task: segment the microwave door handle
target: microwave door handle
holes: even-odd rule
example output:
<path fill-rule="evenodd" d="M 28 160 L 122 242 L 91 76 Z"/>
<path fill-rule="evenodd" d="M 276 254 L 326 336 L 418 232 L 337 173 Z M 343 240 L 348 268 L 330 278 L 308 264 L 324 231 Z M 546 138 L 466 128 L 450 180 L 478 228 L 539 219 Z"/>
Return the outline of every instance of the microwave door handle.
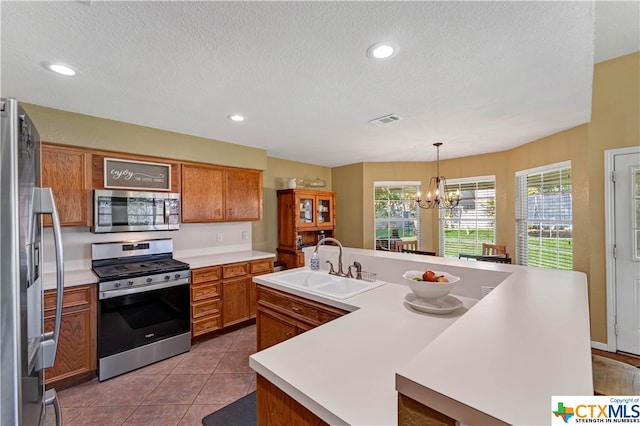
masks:
<path fill-rule="evenodd" d="M 37 193 L 39 197 L 40 210 L 35 213 L 42 214 L 50 214 L 52 218 L 52 225 L 54 240 L 56 264 L 56 308 L 54 328 L 53 332 L 45 333 L 44 338 L 41 344 L 42 352 L 42 368 L 46 368 L 53 367 L 55 359 L 59 338 L 61 318 L 64 283 L 64 270 L 63 253 L 61 233 L 61 227 L 57 209 L 51 188 L 38 188 Z"/>
<path fill-rule="evenodd" d="M 170 206 L 170 199 L 166 198 L 162 201 L 164 201 L 164 225 L 168 230 L 169 228 Z"/>

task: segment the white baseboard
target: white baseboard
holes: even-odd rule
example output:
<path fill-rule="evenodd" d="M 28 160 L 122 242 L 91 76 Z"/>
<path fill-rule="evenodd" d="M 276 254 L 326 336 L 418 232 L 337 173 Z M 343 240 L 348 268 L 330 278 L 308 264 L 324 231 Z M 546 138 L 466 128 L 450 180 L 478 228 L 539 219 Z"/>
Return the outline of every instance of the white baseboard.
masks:
<path fill-rule="evenodd" d="M 606 351 L 610 351 L 608 345 L 605 343 L 598 342 L 592 341 L 591 343 L 591 347 L 595 349 Z"/>

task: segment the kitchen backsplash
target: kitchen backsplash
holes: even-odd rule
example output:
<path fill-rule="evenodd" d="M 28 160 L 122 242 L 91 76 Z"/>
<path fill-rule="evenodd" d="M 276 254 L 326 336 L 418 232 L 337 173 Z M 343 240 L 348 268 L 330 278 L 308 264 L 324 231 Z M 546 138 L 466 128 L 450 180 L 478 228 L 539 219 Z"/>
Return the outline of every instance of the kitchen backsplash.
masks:
<path fill-rule="evenodd" d="M 182 223 L 178 231 L 161 231 L 94 234 L 90 232 L 88 227 L 62 227 L 62 234 L 65 270 L 71 271 L 91 268 L 91 243 L 166 238 L 172 238 L 174 246 L 174 258 L 179 259 L 195 256 L 248 250 L 252 250 L 252 229 L 251 222 L 225 222 L 223 223 L 204 223 L 192 224 Z M 52 228 L 44 228 L 43 243 L 45 256 L 44 263 L 44 273 L 55 272 L 55 258 Z"/>

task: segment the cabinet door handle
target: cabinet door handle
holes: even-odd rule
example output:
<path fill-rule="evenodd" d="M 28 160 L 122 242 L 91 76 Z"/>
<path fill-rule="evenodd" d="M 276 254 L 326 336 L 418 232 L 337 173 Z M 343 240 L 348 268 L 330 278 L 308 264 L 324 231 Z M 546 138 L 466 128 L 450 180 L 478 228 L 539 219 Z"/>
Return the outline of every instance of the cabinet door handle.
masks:
<path fill-rule="evenodd" d="M 303 310 L 300 307 L 294 306 L 292 307 L 292 311 L 296 313 L 299 313 Z"/>

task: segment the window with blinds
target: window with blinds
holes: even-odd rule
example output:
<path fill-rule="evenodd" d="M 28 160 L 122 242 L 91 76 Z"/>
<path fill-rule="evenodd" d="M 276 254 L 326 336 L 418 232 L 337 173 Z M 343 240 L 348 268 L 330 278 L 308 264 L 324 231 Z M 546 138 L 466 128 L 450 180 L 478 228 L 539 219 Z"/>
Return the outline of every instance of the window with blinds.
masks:
<path fill-rule="evenodd" d="M 516 173 L 516 264 L 568 270 L 573 269 L 572 222 L 572 196 L 571 163 L 569 161 L 522 171 Z"/>
<path fill-rule="evenodd" d="M 420 210 L 415 203 L 416 195 L 420 188 L 420 182 L 397 182 L 374 182 L 374 201 L 375 245 L 376 249 L 394 250 L 395 241 L 406 240 L 418 240 L 418 250 L 421 244 L 421 229 Z"/>
<path fill-rule="evenodd" d="M 495 176 L 483 176 L 463 179 L 448 180 L 443 193 L 460 191 L 462 197 L 458 207 L 452 210 L 440 210 L 439 222 L 440 240 L 440 252 L 443 256 L 458 258 L 459 254 L 482 255 L 482 243 L 495 243 L 496 215 L 495 190 Z"/>

